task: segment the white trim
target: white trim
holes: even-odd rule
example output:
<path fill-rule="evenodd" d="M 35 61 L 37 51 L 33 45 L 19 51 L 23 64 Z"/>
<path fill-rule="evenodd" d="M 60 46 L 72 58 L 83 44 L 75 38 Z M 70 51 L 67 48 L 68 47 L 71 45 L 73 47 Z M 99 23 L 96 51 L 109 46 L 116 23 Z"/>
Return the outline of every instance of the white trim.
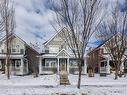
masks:
<path fill-rule="evenodd" d="M 59 63 L 59 58 L 57 58 L 58 62 L 57 60 L 57 71 L 59 75 L 59 66 L 60 68 Z"/>
<path fill-rule="evenodd" d="M 20 60 L 20 65 L 21 63 L 20 68 L 20 73 L 23 74 L 24 74 L 24 63 L 22 57 Z"/>
<path fill-rule="evenodd" d="M 41 74 L 43 70 L 42 69 L 42 59 L 43 58 L 39 57 L 39 74 Z"/>
<path fill-rule="evenodd" d="M 71 56 L 65 49 L 62 49 L 61 51 L 57 53 L 56 57 L 58 57 L 59 53 L 60 54 L 63 50 L 65 54 L 66 53 L 68 56 L 67 58 Z"/>
<path fill-rule="evenodd" d="M 54 39 L 59 33 L 63 31 L 64 28 L 62 29 L 58 32 L 53 35 L 46 43 L 43 44 L 46 45 Z"/>
<path fill-rule="evenodd" d="M 14 60 L 15 68 L 16 69 L 21 69 L 21 60 Z M 17 63 L 19 66 L 17 68 Z M 20 63 L 19 64 L 19 62 L 20 62 Z"/>
<path fill-rule="evenodd" d="M 67 71 L 69 74 L 70 63 L 69 62 L 69 58 L 67 58 Z"/>

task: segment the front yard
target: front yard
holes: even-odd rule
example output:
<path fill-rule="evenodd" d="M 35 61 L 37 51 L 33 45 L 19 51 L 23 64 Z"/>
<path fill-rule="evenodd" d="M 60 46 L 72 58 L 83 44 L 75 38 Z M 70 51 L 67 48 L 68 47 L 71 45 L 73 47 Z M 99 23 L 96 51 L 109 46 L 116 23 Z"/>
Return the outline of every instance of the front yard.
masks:
<path fill-rule="evenodd" d="M 71 84 L 67 86 L 59 85 L 59 75 L 53 74 L 55 75 L 40 75 L 39 77 L 35 78 L 34 79 L 32 75 L 26 76 L 11 76 L 11 79 L 9 80 L 7 80 L 5 75 L 0 75 L 0 95 L 58 95 L 58 93 L 66 93 L 70 94 L 81 95 L 81 93 L 87 93 L 87 95 L 127 95 L 127 77 L 125 78 L 121 78 L 117 80 L 114 80 L 113 77 L 115 76 L 110 75 L 106 77 L 99 77 L 99 75 L 95 75 L 95 76 L 96 77 L 90 78 L 84 75 L 82 77 L 81 88 L 80 90 L 76 88 L 78 76 L 76 75 L 69 75 L 69 80 Z"/>

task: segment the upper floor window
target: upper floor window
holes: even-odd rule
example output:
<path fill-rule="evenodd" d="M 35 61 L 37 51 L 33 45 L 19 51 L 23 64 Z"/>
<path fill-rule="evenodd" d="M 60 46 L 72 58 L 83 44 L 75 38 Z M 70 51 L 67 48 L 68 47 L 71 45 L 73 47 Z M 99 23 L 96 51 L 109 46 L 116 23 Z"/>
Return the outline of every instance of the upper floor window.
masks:
<path fill-rule="evenodd" d="M 59 47 L 49 47 L 49 53 L 58 53 L 59 51 Z"/>
<path fill-rule="evenodd" d="M 17 45 L 14 45 L 13 43 L 12 48 L 12 52 L 20 52 L 20 48 L 19 47 L 21 46 Z"/>

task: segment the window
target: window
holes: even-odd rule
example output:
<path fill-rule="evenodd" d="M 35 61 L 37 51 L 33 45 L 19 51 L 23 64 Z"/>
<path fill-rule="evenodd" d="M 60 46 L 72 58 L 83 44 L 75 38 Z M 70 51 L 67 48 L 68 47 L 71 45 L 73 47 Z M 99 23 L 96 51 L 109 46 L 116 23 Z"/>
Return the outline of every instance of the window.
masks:
<path fill-rule="evenodd" d="M 0 69 L 2 69 L 2 61 L 0 61 Z"/>
<path fill-rule="evenodd" d="M 101 62 L 101 67 L 106 67 L 107 66 L 107 62 L 105 61 L 103 62 Z"/>
<path fill-rule="evenodd" d="M 18 69 L 19 69 L 21 65 L 21 61 L 19 60 L 15 60 L 15 68 Z"/>
<path fill-rule="evenodd" d="M 12 52 L 16 52 L 16 49 L 12 49 Z"/>
<path fill-rule="evenodd" d="M 46 58 L 45 63 L 46 68 L 47 66 L 51 67 L 55 67 L 56 65 L 56 59 L 47 59 Z"/>
<path fill-rule="evenodd" d="M 17 52 L 20 52 L 19 47 L 19 45 L 16 45 L 16 48 Z"/>
<path fill-rule="evenodd" d="M 23 54 L 24 54 L 24 49 L 20 49 L 20 53 Z"/>
<path fill-rule="evenodd" d="M 52 53 L 58 53 L 59 51 L 59 47 L 49 47 L 49 52 Z"/>
<path fill-rule="evenodd" d="M 19 53 L 20 52 L 19 45 L 17 45 L 13 44 L 12 47 L 12 52 L 15 53 L 13 52 L 18 52 Z"/>
<path fill-rule="evenodd" d="M 70 66 L 75 66 L 73 67 L 78 66 L 78 61 L 76 60 L 70 60 Z"/>
<path fill-rule="evenodd" d="M 4 53 L 4 50 L 2 48 L 1 53 Z"/>

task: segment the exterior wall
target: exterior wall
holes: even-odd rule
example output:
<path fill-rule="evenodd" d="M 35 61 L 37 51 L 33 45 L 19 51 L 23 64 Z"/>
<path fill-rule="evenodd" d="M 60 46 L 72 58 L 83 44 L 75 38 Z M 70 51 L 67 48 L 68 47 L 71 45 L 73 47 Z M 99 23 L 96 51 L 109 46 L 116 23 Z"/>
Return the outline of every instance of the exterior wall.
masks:
<path fill-rule="evenodd" d="M 26 47 L 26 54 L 25 55 L 28 62 L 29 72 L 32 73 L 36 74 L 37 76 L 38 72 L 39 68 L 38 69 L 39 65 L 39 58 L 36 56 L 40 56 L 38 55 L 40 54 L 31 48 L 27 46 Z"/>
<path fill-rule="evenodd" d="M 21 54 L 25 54 L 25 47 L 24 43 L 19 40 L 18 38 L 14 37 L 15 38 L 11 39 L 11 53 L 16 54 L 14 53 Z M 6 53 L 6 42 L 4 40 L 0 45 L 0 53 Z"/>
<path fill-rule="evenodd" d="M 5 69 L 5 59 L 0 59 L 0 71 L 4 71 Z"/>
<path fill-rule="evenodd" d="M 89 58 L 88 56 L 87 61 L 88 69 L 93 69 L 95 73 L 99 73 L 100 63 L 101 59 L 100 59 L 103 54 L 103 49 L 98 48 L 89 53 L 88 54 Z"/>
<path fill-rule="evenodd" d="M 44 44 L 45 54 L 41 56 L 44 58 L 42 58 L 40 57 L 39 73 L 42 74 L 44 74 L 46 72 L 47 74 L 48 70 L 51 75 L 52 72 L 49 71 L 53 71 L 53 73 L 58 73 L 63 69 L 63 70 L 69 72 L 67 73 L 78 74 L 78 62 L 74 55 L 72 51 L 62 38 L 64 34 L 62 33 L 64 32 L 61 32 L 56 35 L 55 36 L 55 37 L 51 39 L 47 42 Z M 54 61 L 50 59 L 54 59 L 57 61 L 54 63 L 57 63 L 56 66 L 51 65 L 51 63 L 55 62 Z M 62 59 L 64 62 L 64 64 L 62 64 Z M 46 66 L 46 65 L 50 63 L 50 65 Z M 76 50 L 75 48 L 72 50 Z M 84 68 L 83 66 L 83 70 L 84 72 Z M 81 43 L 80 41 L 79 44 Z M 63 65 L 65 66 L 62 66 Z M 56 71 L 57 69 L 57 72 Z"/>
<path fill-rule="evenodd" d="M 19 38 L 15 36 L 14 36 L 10 38 L 11 44 L 10 42 L 11 48 L 11 52 L 10 57 L 11 55 L 10 59 L 11 61 L 10 68 L 11 74 L 16 75 L 23 75 L 28 74 L 29 70 L 33 72 L 38 72 L 38 70 L 35 71 L 35 68 L 39 69 L 38 68 L 38 59 L 39 58 L 35 57 L 39 55 L 38 52 L 37 52 L 29 46 Z M 1 55 L 0 56 L 0 60 L 6 60 L 6 54 L 5 56 L 6 50 L 6 45 L 5 41 L 2 41 L 0 45 L 0 51 Z M 5 69 L 5 62 L 6 61 L 2 62 L 3 67 L 4 68 L 0 69 L 0 71 Z M 16 65 L 21 65 L 17 68 L 16 69 Z M 20 60 L 18 62 L 20 63 L 18 64 L 16 60 Z M 28 71 L 28 65 L 30 66 Z"/>
<path fill-rule="evenodd" d="M 41 69 L 39 73 L 42 74 L 50 74 L 59 73 L 61 71 L 66 71 L 71 74 L 78 74 L 78 66 L 79 60 L 78 60 L 74 58 L 45 58 L 40 62 L 42 62 L 41 65 Z M 83 68 L 84 64 L 82 67 L 83 70 L 84 66 Z M 81 73 L 84 74 L 84 72 Z"/>

